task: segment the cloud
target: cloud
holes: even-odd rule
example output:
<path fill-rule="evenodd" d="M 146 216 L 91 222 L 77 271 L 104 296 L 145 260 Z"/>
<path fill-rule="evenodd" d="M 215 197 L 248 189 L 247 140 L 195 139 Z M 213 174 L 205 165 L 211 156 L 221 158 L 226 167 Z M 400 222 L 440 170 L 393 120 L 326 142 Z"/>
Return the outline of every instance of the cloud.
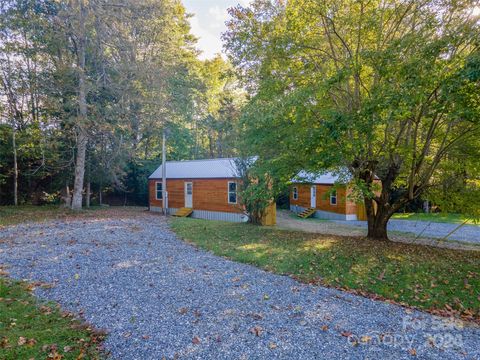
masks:
<path fill-rule="evenodd" d="M 199 38 L 197 46 L 202 52 L 200 58 L 204 59 L 211 58 L 217 54 L 222 52 L 222 46 L 221 35 L 226 29 L 225 22 L 229 19 L 228 8 L 235 6 L 239 4 L 247 7 L 251 0 L 184 0 L 183 2 L 186 7 L 188 12 L 194 15 L 190 20 L 192 32 L 195 36 Z"/>
<path fill-rule="evenodd" d="M 221 40 L 220 33 L 210 31 L 206 28 L 200 24 L 197 16 L 193 16 L 190 20 L 192 32 L 198 39 L 197 47 L 203 52 L 200 56 L 201 59 L 211 58 L 222 51 L 222 44 Z"/>

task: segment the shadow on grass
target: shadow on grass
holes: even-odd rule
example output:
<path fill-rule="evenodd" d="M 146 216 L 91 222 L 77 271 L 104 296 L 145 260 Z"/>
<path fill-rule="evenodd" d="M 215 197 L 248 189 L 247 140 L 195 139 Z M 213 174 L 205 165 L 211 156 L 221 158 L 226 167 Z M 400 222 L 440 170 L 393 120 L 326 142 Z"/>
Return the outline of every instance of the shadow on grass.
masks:
<path fill-rule="evenodd" d="M 480 252 L 436 248 L 427 246 L 370 240 L 358 237 L 335 236 L 267 228 L 246 224 L 237 224 L 191 219 L 174 219 L 171 224 L 175 232 L 181 237 L 215 254 L 260 267 L 276 273 L 292 275 L 302 281 L 316 283 L 374 294 L 393 301 L 428 310 L 451 308 L 455 311 L 468 317 L 479 319 L 480 298 L 478 292 L 480 285 Z"/>

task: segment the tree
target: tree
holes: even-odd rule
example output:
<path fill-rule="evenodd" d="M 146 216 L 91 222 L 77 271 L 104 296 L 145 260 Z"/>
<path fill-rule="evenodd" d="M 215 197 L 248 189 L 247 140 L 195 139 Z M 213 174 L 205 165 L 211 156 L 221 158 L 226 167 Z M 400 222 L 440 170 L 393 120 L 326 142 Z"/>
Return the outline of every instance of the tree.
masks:
<path fill-rule="evenodd" d="M 81 209 L 83 193 L 93 188 L 92 201 L 99 201 L 104 192 L 116 193 L 128 200 L 144 206 L 146 199 L 146 174 L 159 163 L 161 155 L 161 134 L 166 127 L 170 133 L 167 151 L 169 159 L 188 159 L 201 157 L 231 155 L 235 152 L 235 130 L 242 99 L 229 65 L 219 58 L 204 62 L 197 59 L 196 40 L 190 33 L 189 16 L 179 0 L 123 0 L 119 2 L 104 0 L 4 0 L 0 5 L 0 167 L 0 197 L 2 204 L 15 203 L 14 184 L 18 183 L 18 202 L 44 203 L 63 198 L 72 208 Z M 16 158 L 12 144 L 15 135 Z M 74 191 L 73 202 L 70 195 L 72 184 Z"/>
<path fill-rule="evenodd" d="M 470 78 L 467 64 L 479 51 L 479 18 L 473 16 L 474 1 L 360 1 L 347 0 L 337 1 L 292 0 L 288 2 L 257 0 L 249 8 L 237 7 L 230 10 L 232 17 L 224 36 L 231 60 L 243 75 L 246 84 L 254 96 L 244 111 L 243 121 L 246 131 L 246 146 L 263 157 L 278 179 L 285 181 L 301 169 L 317 172 L 327 169 L 347 172 L 365 202 L 368 220 L 368 238 L 387 239 L 387 222 L 394 213 L 429 189 L 437 172 L 456 145 L 479 134 L 480 95 L 478 79 Z M 398 194 L 394 200 L 391 195 L 396 188 Z"/>

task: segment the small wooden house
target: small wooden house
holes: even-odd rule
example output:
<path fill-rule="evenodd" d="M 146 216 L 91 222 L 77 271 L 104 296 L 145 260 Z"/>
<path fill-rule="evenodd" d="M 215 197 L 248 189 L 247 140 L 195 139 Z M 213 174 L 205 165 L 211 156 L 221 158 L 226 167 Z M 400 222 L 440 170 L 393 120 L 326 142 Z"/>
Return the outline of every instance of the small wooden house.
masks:
<path fill-rule="evenodd" d="M 315 210 L 313 216 L 320 219 L 339 220 L 365 220 L 365 215 L 364 206 L 350 199 L 349 196 L 351 189 L 348 184 L 338 184 L 339 180 L 338 176 L 329 172 L 317 176 L 306 172 L 301 172 L 298 178 L 307 180 L 294 180 L 290 192 L 290 210 L 296 213 L 301 213 L 308 209 Z"/>
<path fill-rule="evenodd" d="M 197 218 L 238 222 L 246 222 L 248 218 L 239 202 L 238 193 L 240 179 L 235 164 L 235 159 L 231 158 L 185 161 L 167 161 L 166 166 L 166 207 L 169 214 L 174 215 L 182 209 L 191 209 L 191 216 Z M 149 177 L 149 205 L 151 211 L 162 211 L 162 165 Z"/>

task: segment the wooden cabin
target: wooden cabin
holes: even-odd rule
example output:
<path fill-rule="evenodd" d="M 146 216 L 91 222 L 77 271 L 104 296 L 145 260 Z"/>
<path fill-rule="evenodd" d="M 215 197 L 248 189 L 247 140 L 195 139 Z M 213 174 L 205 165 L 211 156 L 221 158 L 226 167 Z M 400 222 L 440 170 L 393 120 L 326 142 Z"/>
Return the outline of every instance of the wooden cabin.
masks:
<path fill-rule="evenodd" d="M 313 216 L 320 219 L 337 220 L 365 220 L 365 210 L 363 204 L 358 204 L 349 197 L 351 189 L 348 184 L 338 184 L 339 180 L 338 176 L 329 172 L 320 175 L 316 175 L 309 173 L 301 172 L 297 178 L 301 180 L 294 180 L 290 192 L 290 211 L 297 213 L 301 213 L 310 208 L 315 210 Z"/>
<path fill-rule="evenodd" d="M 248 217 L 240 203 L 238 193 L 240 181 L 234 158 L 220 158 L 216 159 L 185 161 L 167 161 L 166 166 L 166 206 L 168 214 L 175 215 L 186 213 L 190 216 L 197 218 L 237 222 L 248 222 Z M 162 183 L 162 165 L 149 177 L 149 206 L 151 211 L 162 211 L 163 202 Z M 275 225 L 275 203 L 270 208 L 265 220 L 265 225 Z"/>

